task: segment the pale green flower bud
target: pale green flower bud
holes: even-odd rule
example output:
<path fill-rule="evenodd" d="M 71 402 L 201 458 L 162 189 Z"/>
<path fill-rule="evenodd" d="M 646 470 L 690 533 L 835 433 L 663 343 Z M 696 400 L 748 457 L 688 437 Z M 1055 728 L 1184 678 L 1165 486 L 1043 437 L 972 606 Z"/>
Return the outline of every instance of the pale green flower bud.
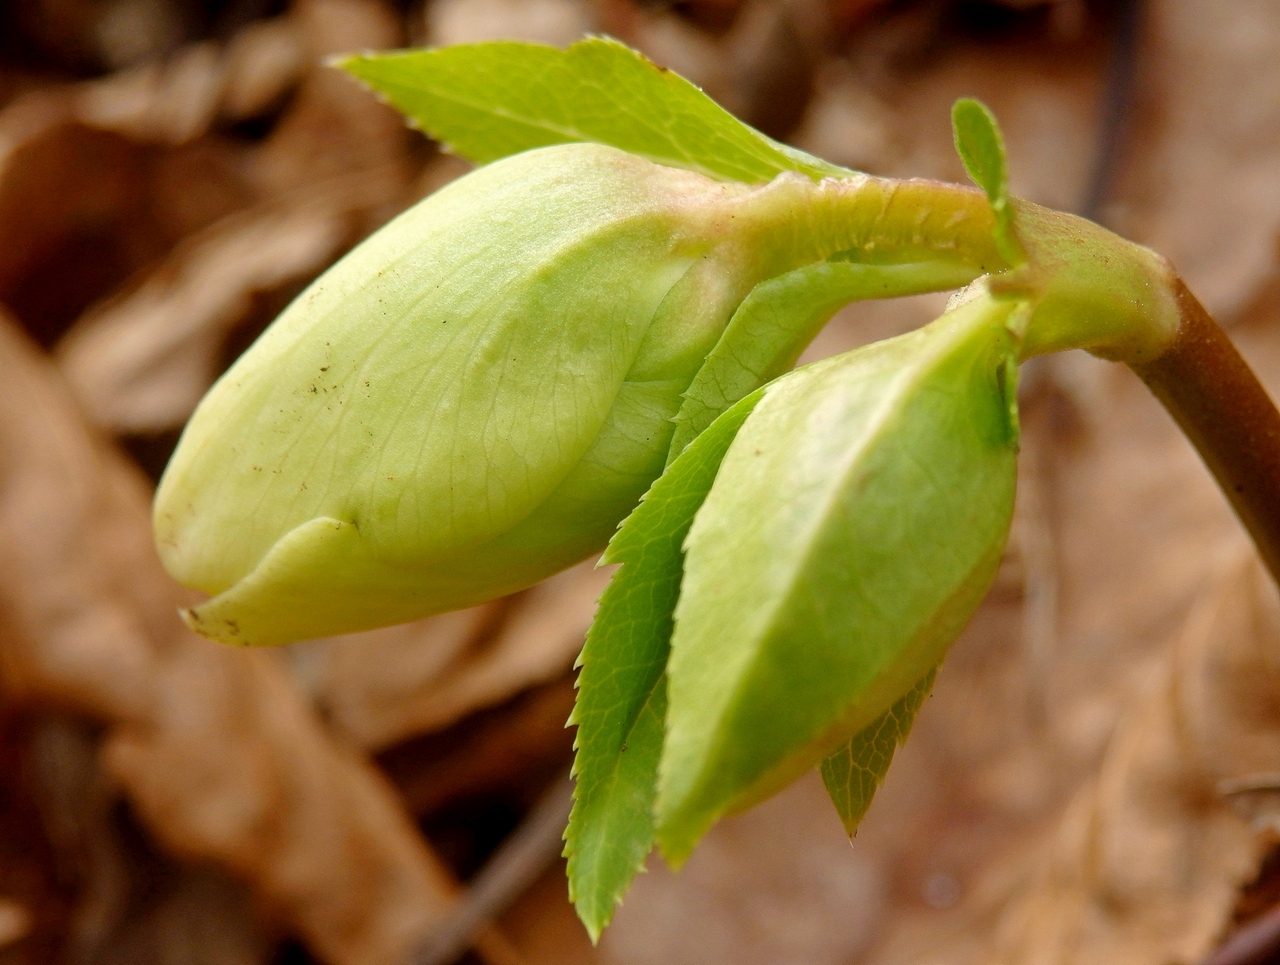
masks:
<path fill-rule="evenodd" d="M 312 285 L 214 387 L 195 413 L 161 483 L 155 505 L 155 534 L 164 563 L 177 580 L 215 596 L 188 615 L 195 629 L 216 639 L 255 644 L 276 643 L 393 623 L 473 604 L 523 588 L 599 550 L 663 467 L 682 395 L 735 308 L 757 282 L 858 242 L 833 211 L 853 198 L 850 184 L 785 175 L 765 186 L 725 184 L 598 145 L 574 144 L 527 152 L 478 170 L 425 200 L 368 239 Z M 882 214 L 886 198 L 867 197 L 869 209 Z"/>

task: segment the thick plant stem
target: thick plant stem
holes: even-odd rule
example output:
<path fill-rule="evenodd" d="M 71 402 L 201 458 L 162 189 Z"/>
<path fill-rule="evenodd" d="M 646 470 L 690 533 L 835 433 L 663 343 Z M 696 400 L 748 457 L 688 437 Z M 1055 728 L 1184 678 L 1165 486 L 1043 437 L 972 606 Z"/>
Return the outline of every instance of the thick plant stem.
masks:
<path fill-rule="evenodd" d="M 1178 423 L 1198 451 L 1248 531 L 1274 579 L 1280 585 L 1280 412 L 1225 333 L 1179 279 L 1173 288 L 1180 316 L 1177 334 L 1168 349 L 1151 363 L 1130 364 Z"/>

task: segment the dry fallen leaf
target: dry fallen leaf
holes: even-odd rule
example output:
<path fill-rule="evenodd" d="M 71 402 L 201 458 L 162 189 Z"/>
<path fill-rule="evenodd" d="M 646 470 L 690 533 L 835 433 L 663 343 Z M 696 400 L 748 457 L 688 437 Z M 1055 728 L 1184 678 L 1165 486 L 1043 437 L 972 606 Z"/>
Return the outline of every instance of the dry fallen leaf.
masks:
<path fill-rule="evenodd" d="M 234 120 L 253 118 L 270 110 L 300 78 L 308 65 L 304 39 L 294 18 L 285 16 L 250 23 L 231 40 L 226 49 L 226 78 L 223 93 L 222 110 L 227 117 Z"/>
<path fill-rule="evenodd" d="M 265 198 L 307 196 L 322 188 L 332 178 L 362 177 L 369 192 L 381 192 L 380 211 L 371 211 L 366 230 L 371 230 L 397 212 L 407 201 L 403 194 L 417 167 L 409 156 L 410 146 L 422 146 L 421 135 L 411 132 L 400 115 L 378 101 L 350 77 L 326 65 L 328 58 L 337 54 L 394 47 L 402 42 L 402 28 L 393 12 L 381 0 L 297 0 L 290 14 L 297 24 L 298 37 L 308 68 L 282 116 L 261 146 L 246 159 L 247 175 Z"/>
<path fill-rule="evenodd" d="M 1218 791 L 1221 782 L 1273 769 L 1280 754 L 1280 607 L 1275 586 L 1247 548 L 1196 606 L 1177 644 L 1157 667 L 1117 729 L 1095 778 L 1077 794 L 1045 849 L 1025 862 L 1027 878 L 1001 915 L 988 961 L 993 965 L 1144 965 L 1171 962 L 1193 965 L 1205 957 L 1225 931 L 1239 888 L 1255 875 L 1264 843 Z"/>
<path fill-rule="evenodd" d="M 315 693 L 334 729 L 362 746 L 376 751 L 415 735 L 441 729 L 475 710 L 505 701 L 522 690 L 554 679 L 566 673 L 580 650 L 598 599 L 611 574 L 588 561 L 506 601 L 405 625 L 309 644 L 308 671 Z"/>
<path fill-rule="evenodd" d="M 120 200 L 92 196 L 114 218 L 145 194 L 158 227 L 178 231 L 181 243 L 127 286 L 86 310 L 59 348 L 59 357 L 82 406 L 98 425 L 121 434 L 155 434 L 179 428 L 224 365 L 229 339 L 249 323 L 262 323 L 262 303 L 276 309 L 360 237 L 403 206 L 412 194 L 412 171 L 403 122 L 348 79 L 324 64 L 324 57 L 340 49 L 388 46 L 398 38 L 392 17 L 374 0 L 313 0 L 288 15 L 247 28 L 223 49 L 205 42 L 105 78 L 32 95 L 0 115 L 0 216 L 8 194 L 17 212 L 35 198 L 54 210 L 70 210 L 60 218 L 37 206 L 35 220 L 52 245 L 78 225 L 61 226 L 68 219 L 84 220 L 66 183 L 79 173 L 50 174 L 49 155 L 70 155 L 65 139 L 121 136 L 135 143 L 167 146 L 144 186 L 140 171 L 122 171 Z M 203 150 L 182 146 L 208 134 L 215 119 L 240 120 L 279 103 L 289 86 L 303 86 L 263 144 L 234 145 L 211 134 Z M 26 262 L 10 269 L 19 278 Z M 21 231 L 23 218 L 7 222 Z"/>
<path fill-rule="evenodd" d="M 564 47 L 591 31 L 593 25 L 588 6 L 576 0 L 441 0 L 426 7 L 426 35 L 431 44 L 440 46 L 496 40 L 522 40 Z"/>
<path fill-rule="evenodd" d="M 184 48 L 165 62 L 146 63 L 85 85 L 78 93 L 76 108 L 79 118 L 89 126 L 117 132 L 137 141 L 174 145 L 184 144 L 204 134 L 216 118 L 224 84 L 222 51 L 211 43 L 200 43 Z"/>
<path fill-rule="evenodd" d="M 25 769 L 32 779 L 60 881 L 73 885 L 78 897 L 60 940 L 63 960 L 125 965 L 162 960 L 180 948 L 185 962 L 200 965 L 263 965 L 271 959 L 275 937 L 254 909 L 252 895 L 242 883 L 205 864 L 183 866 L 155 852 L 133 824 L 132 816 L 121 804 L 119 787 L 101 770 L 101 727 L 64 715 L 42 714 L 33 721 Z"/>
<path fill-rule="evenodd" d="M 8 323 L 0 328 L 0 357 L 7 375 L 0 388 L 0 618 L 4 622 L 0 666 L 9 696 L 32 703 L 54 703 L 107 724 L 105 761 L 152 832 L 178 855 L 215 862 L 242 878 L 328 962 L 358 964 L 396 960 L 448 910 L 454 885 L 416 832 L 391 790 L 364 758 L 330 741 L 272 653 L 232 651 L 191 635 L 175 613 L 183 598 L 163 573 L 151 547 L 145 485 L 123 460 L 84 428 L 52 369 Z"/>
<path fill-rule="evenodd" d="M 353 232 L 348 206 L 325 194 L 285 210 L 249 210 L 222 220 L 179 246 L 135 291 L 89 310 L 58 345 L 58 360 L 80 403 L 97 425 L 120 434 L 155 433 L 180 428 L 221 370 L 226 340 L 253 312 L 256 297 L 302 287 L 349 245 Z"/>
<path fill-rule="evenodd" d="M 379 761 L 398 788 L 412 814 L 431 815 L 459 801 L 489 794 L 526 799 L 528 787 L 538 787 L 566 767 L 571 757 L 574 730 L 565 726 L 575 700 L 574 674 L 568 674 L 556 682 L 530 689 L 503 705 L 472 715 L 449 731 L 426 735 L 399 745 L 380 755 Z"/>
<path fill-rule="evenodd" d="M 1108 215 L 1117 228 L 1168 255 L 1210 311 L 1229 323 L 1277 275 L 1276 240 L 1280 233 L 1280 180 L 1276 176 L 1277 143 L 1280 136 L 1280 61 L 1275 52 L 1280 31 L 1280 7 L 1269 0 L 1235 0 L 1207 5 L 1187 0 L 1156 5 L 1149 16 L 1143 63 L 1141 111 L 1135 111 L 1134 139 L 1138 144 Z"/>
<path fill-rule="evenodd" d="M 20 97 L 0 111 L 0 297 L 8 300 L 29 273 L 70 238 L 115 226 L 123 213 L 138 204 L 144 159 L 142 151 L 120 136 L 90 129 L 74 118 L 74 98 L 67 90 L 42 89 Z"/>

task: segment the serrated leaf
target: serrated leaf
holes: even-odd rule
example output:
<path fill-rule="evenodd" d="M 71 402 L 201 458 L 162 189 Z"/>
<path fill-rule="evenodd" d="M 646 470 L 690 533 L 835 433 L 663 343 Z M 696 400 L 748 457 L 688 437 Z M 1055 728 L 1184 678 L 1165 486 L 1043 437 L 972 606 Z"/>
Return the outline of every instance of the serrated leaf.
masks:
<path fill-rule="evenodd" d="M 956 100 L 952 112 L 953 130 L 956 149 L 971 179 L 986 193 L 996 221 L 995 241 L 1002 257 L 1011 265 L 1021 264 L 1026 258 L 1013 230 L 1013 210 L 1009 199 L 1007 165 L 1004 141 L 995 117 L 985 105 L 971 97 Z"/>
<path fill-rule="evenodd" d="M 886 712 L 938 663 L 988 588 L 1001 556 L 1013 506 L 1017 431 L 1011 420 L 1013 336 L 1004 324 L 1016 305 L 979 296 L 924 329 L 798 370 L 772 384 L 737 436 L 690 531 L 668 670 L 667 734 L 659 769 L 658 841 L 669 860 L 678 865 L 716 819 L 773 793 Z"/>
<path fill-rule="evenodd" d="M 682 568 L 684 538 L 736 432 L 761 396 L 758 392 L 742 400 L 709 427 L 655 483 L 612 540 L 602 562 L 622 564 L 603 594 L 580 659 L 579 691 L 570 723 L 576 723 L 575 800 L 566 835 L 570 897 L 595 942 L 652 846 L 654 833 L 653 810 L 665 712 L 664 673 Z"/>
<path fill-rule="evenodd" d="M 717 417 L 744 396 L 787 371 L 835 312 L 852 301 L 895 297 L 960 287 L 977 276 L 973 267 L 941 261 L 900 264 L 870 264 L 833 260 L 808 265 L 758 284 L 738 307 L 718 342 L 690 384 L 675 420 L 676 428 L 668 455 L 668 463 Z"/>
<path fill-rule="evenodd" d="M 533 148 L 582 141 L 611 145 L 663 164 L 695 170 L 715 178 L 754 183 L 767 182 L 783 171 L 797 171 L 813 178 L 849 176 L 852 172 L 781 144 L 736 119 L 694 85 L 673 72 L 659 68 L 625 45 L 607 38 L 591 38 L 562 49 L 531 43 L 497 42 L 358 56 L 343 61 L 341 66 L 376 90 L 423 130 L 469 160 L 484 163 Z"/>
<path fill-rule="evenodd" d="M 849 836 L 853 837 L 876 792 L 882 784 L 897 748 L 905 742 L 919 710 L 932 688 L 937 670 L 930 672 L 888 711 L 823 760 L 821 770 L 823 781 Z"/>

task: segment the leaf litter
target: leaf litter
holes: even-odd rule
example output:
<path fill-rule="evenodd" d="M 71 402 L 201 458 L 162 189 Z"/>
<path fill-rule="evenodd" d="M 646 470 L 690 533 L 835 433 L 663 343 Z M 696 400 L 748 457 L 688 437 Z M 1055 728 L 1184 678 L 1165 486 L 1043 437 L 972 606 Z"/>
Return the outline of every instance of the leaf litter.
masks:
<path fill-rule="evenodd" d="M 219 864 L 243 880 L 333 962 L 359 962 L 395 957 L 448 909 L 455 883 L 418 837 L 385 782 L 363 761 L 327 736 L 273 654 L 229 651 L 194 636 L 176 618 L 183 597 L 164 576 L 150 544 L 147 492 L 137 472 L 84 428 L 54 372 L 9 325 L 0 334 L 5 370 L 3 505 L 0 522 L 6 537 L 0 568 L 7 631 L 1 662 L 9 698 L 78 712 L 103 725 L 102 761 L 143 821 L 174 854 Z"/>
<path fill-rule="evenodd" d="M 43 962 L 37 948 L 95 949 L 103 961 L 144 961 L 181 939 L 213 961 L 268 961 L 285 933 L 321 962 L 395 961 L 450 915 L 458 883 L 443 861 L 463 833 L 495 834 L 480 813 L 497 802 L 521 812 L 567 762 L 569 673 L 604 575 L 585 566 L 510 601 L 372 634 L 305 644 L 284 655 L 224 651 L 191 637 L 173 618 L 180 596 L 151 558 L 146 483 L 104 436 L 115 435 L 152 471 L 207 384 L 297 290 L 360 237 L 461 170 L 319 59 L 425 39 L 561 36 L 588 23 L 700 81 L 738 113 L 803 149 L 875 173 L 960 178 L 945 119 L 954 97 L 974 94 L 993 106 L 1009 138 L 1014 194 L 1070 208 L 1091 170 L 1107 48 L 1076 0 L 1015 5 L 1013 33 L 969 29 L 948 4 L 691 3 L 659 9 L 618 0 L 541 6 L 464 0 L 410 9 L 368 0 L 301 0 L 202 34 L 196 4 L 155 0 L 100 5 L 141 10 L 133 36 L 88 5 L 39 1 L 12 23 L 48 66 L 0 68 L 0 299 L 47 349 L 64 379 L 9 327 L 0 341 L 8 374 L 0 390 L 0 662 L 11 747 L 38 779 L 9 791 L 33 802 L 28 887 L 0 880 L 0 948 Z M 477 941 L 486 961 L 674 962 L 1073 963 L 1199 963 L 1240 924 L 1266 915 L 1241 897 L 1273 840 L 1262 786 L 1275 770 L 1274 600 L 1240 550 L 1236 526 L 1190 451 L 1132 378 L 1093 360 L 1064 358 L 1026 373 L 1019 515 L 995 591 L 946 666 L 850 850 L 815 778 L 716 832 L 679 878 L 652 864 L 594 952 L 571 916 L 559 865 Z M 1135 116 L 1104 216 L 1112 226 L 1171 255 L 1273 385 L 1280 376 L 1273 293 L 1280 273 L 1274 53 L 1280 30 L 1265 0 L 1202 6 L 1182 0 L 1148 11 Z M 818 342 L 817 355 L 917 326 L 941 306 L 916 299 L 843 312 Z"/>

